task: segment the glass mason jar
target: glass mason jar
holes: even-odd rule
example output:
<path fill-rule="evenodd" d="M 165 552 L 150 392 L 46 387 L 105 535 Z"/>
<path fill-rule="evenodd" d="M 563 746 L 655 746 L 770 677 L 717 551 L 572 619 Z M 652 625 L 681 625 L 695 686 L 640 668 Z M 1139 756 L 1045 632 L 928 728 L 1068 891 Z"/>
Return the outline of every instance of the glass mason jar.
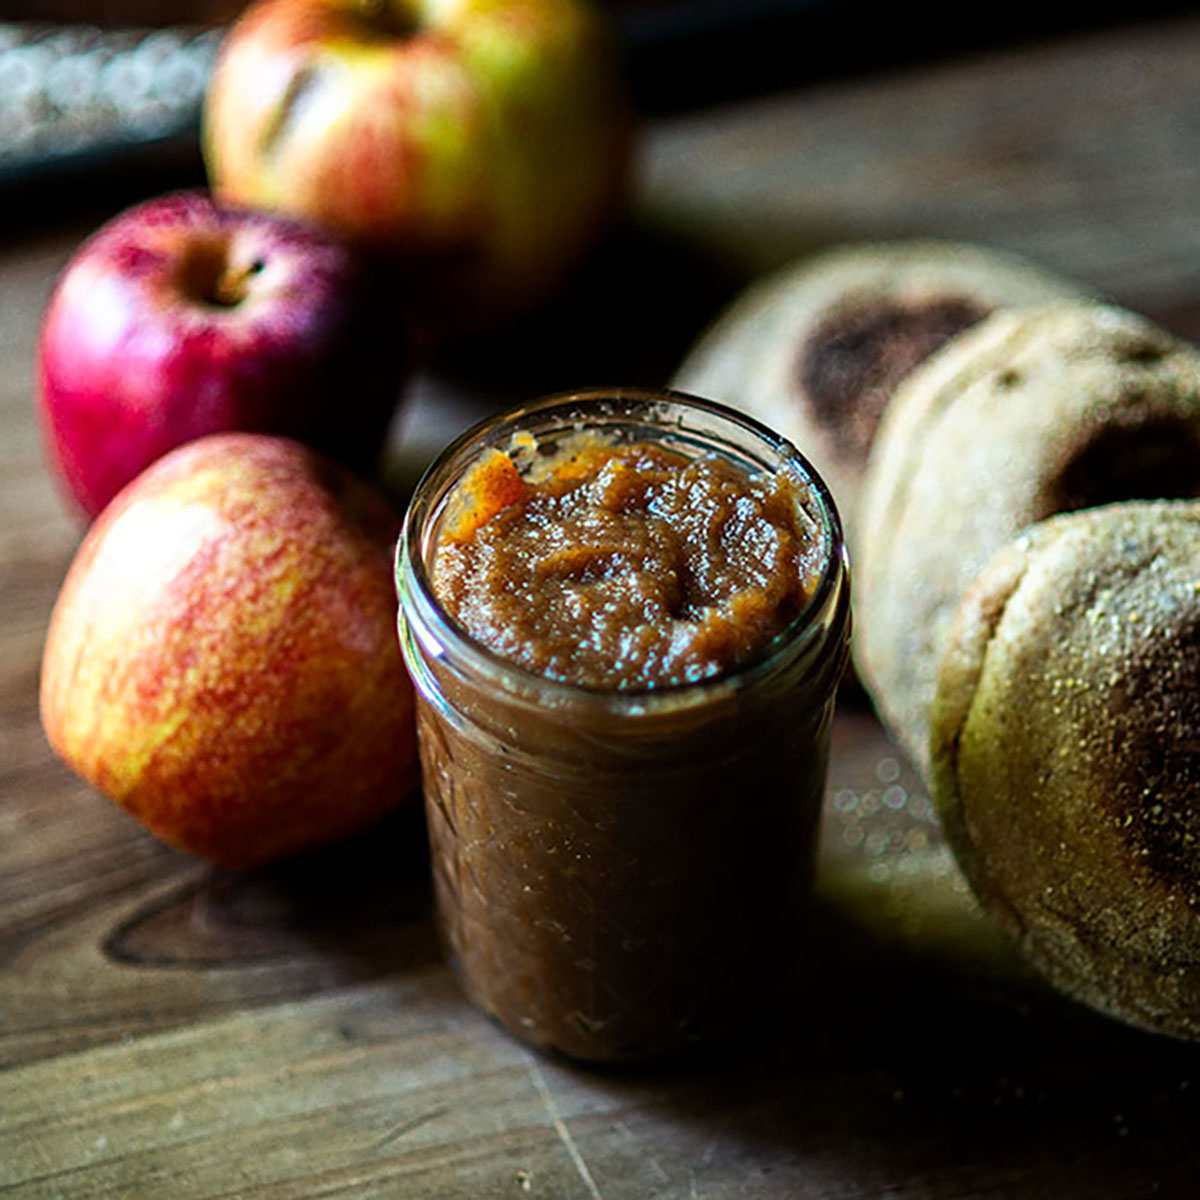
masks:
<path fill-rule="evenodd" d="M 716 404 L 673 393 L 618 388 L 551 397 L 484 422 L 454 442 L 425 473 L 410 504 L 397 552 L 400 642 L 418 693 L 418 725 L 439 926 L 444 945 L 471 999 L 522 1038 L 589 1060 L 654 1057 L 753 1022 L 802 962 L 801 923 L 812 881 L 817 821 L 824 788 L 834 693 L 846 660 L 850 616 L 846 556 L 837 513 L 825 486 L 794 447 L 756 422 Z M 805 607 L 767 647 L 735 669 L 699 682 L 635 692 L 591 688 L 541 677 L 505 660 L 473 639 L 441 608 L 431 584 L 431 563 L 448 500 L 467 469 L 488 449 L 510 450 L 516 434 L 546 452 L 583 429 L 619 441 L 654 442 L 686 456 L 717 454 L 748 473 L 786 471 L 799 497 L 798 522 L 818 548 L 817 582 Z"/>

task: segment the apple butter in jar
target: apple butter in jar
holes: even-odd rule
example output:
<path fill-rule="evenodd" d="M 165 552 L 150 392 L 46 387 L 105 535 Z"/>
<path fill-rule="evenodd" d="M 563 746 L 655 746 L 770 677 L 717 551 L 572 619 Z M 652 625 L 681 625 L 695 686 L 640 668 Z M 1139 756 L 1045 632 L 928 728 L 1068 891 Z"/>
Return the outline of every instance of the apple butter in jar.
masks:
<path fill-rule="evenodd" d="M 418 722 L 439 924 L 446 947 L 472 1000 L 526 1040 L 592 1061 L 654 1057 L 736 1030 L 796 979 L 826 765 L 834 693 L 846 659 L 849 619 L 845 553 L 836 511 L 824 485 L 795 448 L 756 422 L 719 405 L 669 392 L 610 389 L 549 398 L 490 420 L 456 441 L 425 474 L 410 506 L 397 554 L 401 644 L 419 693 Z"/>

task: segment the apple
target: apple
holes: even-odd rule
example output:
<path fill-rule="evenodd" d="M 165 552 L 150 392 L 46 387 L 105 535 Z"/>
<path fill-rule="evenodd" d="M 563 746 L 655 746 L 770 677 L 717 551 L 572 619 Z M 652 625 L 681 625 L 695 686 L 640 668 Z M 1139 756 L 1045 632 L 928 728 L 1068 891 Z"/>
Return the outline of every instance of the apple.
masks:
<path fill-rule="evenodd" d="M 49 744 L 68 765 L 169 844 L 228 867 L 246 867 L 349 834 L 382 816 L 412 793 L 417 777 L 413 692 L 398 649 L 391 557 L 399 520 L 385 500 L 339 465 L 294 441 L 258 433 L 224 433 L 201 438 L 169 452 L 128 485 L 92 525 L 69 569 L 51 618 L 42 663 L 40 713 Z"/>
<path fill-rule="evenodd" d="M 586 0 L 256 0 L 230 29 L 218 53 L 204 105 L 203 149 L 211 186 L 223 200 L 307 217 L 397 258 L 412 282 L 406 293 L 421 305 L 414 320 L 435 338 L 492 329 L 546 299 L 592 246 L 624 198 L 631 150 L 630 112 L 609 25 Z"/>
<path fill-rule="evenodd" d="M 226 430 L 250 430 L 294 436 L 366 471 L 377 460 L 399 392 L 405 360 L 373 275 L 350 249 L 323 230 L 273 215 L 221 207 L 205 192 L 171 193 L 135 206 L 108 222 L 78 249 L 56 283 L 43 317 L 37 351 L 39 411 L 48 455 L 70 494 L 87 516 L 94 517 L 121 487 L 164 452 L 194 437 Z"/>

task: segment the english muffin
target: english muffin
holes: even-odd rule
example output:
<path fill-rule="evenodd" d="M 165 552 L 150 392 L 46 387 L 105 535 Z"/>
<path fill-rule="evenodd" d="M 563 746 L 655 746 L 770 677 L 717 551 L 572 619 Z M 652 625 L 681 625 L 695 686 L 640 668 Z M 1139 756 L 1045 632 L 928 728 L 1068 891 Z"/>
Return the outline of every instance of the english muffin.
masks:
<path fill-rule="evenodd" d="M 1200 502 L 1118 504 L 1051 518 L 1004 547 L 969 588 L 945 637 L 931 719 L 931 783 L 944 831 L 978 897 L 1034 965 L 1065 992 L 1129 1023 L 1182 1038 L 1200 1039 Z"/>
<path fill-rule="evenodd" d="M 1141 317 L 1113 306 L 1073 303 L 1040 308 L 999 310 L 932 356 L 900 385 L 882 420 L 864 482 L 857 537 L 855 664 L 885 723 L 920 769 L 928 767 L 929 713 L 948 626 L 968 585 L 999 549 L 1025 527 L 1050 515 L 1128 499 L 1200 496 L 1200 354 Z"/>
<path fill-rule="evenodd" d="M 671 386 L 740 407 L 791 440 L 813 463 L 829 485 L 848 531 L 853 532 L 861 475 L 881 415 L 899 381 L 936 349 L 998 308 L 1083 298 L 1084 288 L 1008 254 L 975 245 L 935 241 L 904 241 L 843 246 L 800 260 L 752 285 L 721 315 L 679 368 Z"/>

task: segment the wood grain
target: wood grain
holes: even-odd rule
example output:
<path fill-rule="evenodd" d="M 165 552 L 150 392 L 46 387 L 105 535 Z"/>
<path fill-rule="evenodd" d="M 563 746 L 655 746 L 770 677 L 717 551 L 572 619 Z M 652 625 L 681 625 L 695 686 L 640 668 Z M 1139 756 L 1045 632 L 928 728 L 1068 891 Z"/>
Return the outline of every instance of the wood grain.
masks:
<path fill-rule="evenodd" d="M 368 835 L 271 869 L 238 875 L 214 871 L 160 846 L 52 759 L 36 718 L 37 661 L 53 599 L 79 534 L 43 466 L 31 398 L 32 345 L 52 276 L 84 231 L 72 227 L 0 248 L 0 1195 L 22 1198 L 578 1197 L 585 1200 L 657 1197 L 1123 1197 L 1193 1195 L 1200 1170 L 1200 1052 L 1133 1032 L 1054 997 L 1031 976 L 974 909 L 941 841 L 927 797 L 870 716 L 850 696 L 838 718 L 811 943 L 801 948 L 809 981 L 739 1043 L 650 1069 L 588 1070 L 527 1050 L 468 1007 L 440 958 L 431 927 L 427 863 L 419 813 L 403 813 Z M 718 305 L 752 273 L 831 240 L 928 234 L 988 240 L 1080 277 L 1192 337 L 1200 333 L 1200 20 L 1179 21 L 829 85 L 659 122 L 648 129 L 634 216 L 553 314 L 511 338 L 420 377 L 396 425 L 389 481 L 400 491 L 431 452 L 473 417 L 510 399 L 606 379 L 661 383 Z"/>

